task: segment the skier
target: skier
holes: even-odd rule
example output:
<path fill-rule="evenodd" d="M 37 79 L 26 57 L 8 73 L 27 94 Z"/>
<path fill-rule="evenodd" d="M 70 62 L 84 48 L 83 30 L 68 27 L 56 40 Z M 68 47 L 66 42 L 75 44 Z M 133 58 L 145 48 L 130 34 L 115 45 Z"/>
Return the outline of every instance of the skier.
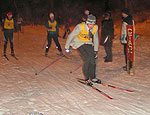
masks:
<path fill-rule="evenodd" d="M 104 20 L 102 20 L 101 35 L 102 36 L 101 45 L 104 45 L 105 50 L 106 54 L 106 56 L 104 58 L 104 62 L 112 62 L 112 40 L 114 37 L 114 27 L 113 20 L 111 18 L 111 14 L 107 12 L 106 14 L 105 12 L 104 16 L 103 14 Z"/>
<path fill-rule="evenodd" d="M 47 37 L 48 43 L 45 50 L 45 56 L 48 56 L 48 52 L 51 45 L 52 39 L 52 37 L 56 45 L 56 47 L 59 51 L 61 56 L 62 54 L 63 56 L 62 50 L 60 44 L 58 40 L 59 34 L 59 27 L 57 22 L 54 17 L 54 13 L 50 12 L 52 13 L 49 13 L 49 20 L 47 21 L 45 27 L 46 25 L 47 31 Z"/>
<path fill-rule="evenodd" d="M 96 17 L 91 14 L 92 15 L 89 15 L 86 22 L 83 22 L 77 25 L 74 29 L 69 35 L 67 39 L 65 47 L 66 51 L 66 52 L 70 52 L 70 46 L 72 46 L 72 48 L 77 49 L 80 53 L 83 59 L 84 64 L 83 67 L 83 73 L 86 78 L 85 80 L 88 86 L 89 85 L 91 84 L 91 81 L 97 83 L 101 83 L 101 80 L 97 78 L 96 77 L 96 59 L 98 55 L 97 56 L 99 44 L 98 30 L 98 26 L 94 24 L 97 22 L 96 21 Z"/>
<path fill-rule="evenodd" d="M 72 19 L 70 17 L 65 25 L 65 32 L 63 36 L 63 39 L 65 39 L 67 32 L 69 36 L 70 32 L 70 26 L 72 22 Z"/>
<path fill-rule="evenodd" d="M 6 51 L 8 39 L 9 39 L 11 51 L 11 55 L 14 56 L 15 56 L 14 52 L 13 43 L 13 32 L 16 31 L 16 22 L 13 17 L 12 12 L 8 12 L 6 18 L 2 20 L 2 30 L 4 35 L 3 39 L 4 43 L 4 50 L 3 55 L 6 56 Z"/>
<path fill-rule="evenodd" d="M 125 60 L 126 65 L 124 67 L 123 65 L 123 70 L 127 71 L 127 31 L 126 26 L 129 25 L 133 25 L 133 19 L 130 13 L 129 14 L 129 9 L 125 8 L 122 10 L 122 20 L 123 18 L 121 33 L 121 42 L 124 46 L 124 50 Z M 132 68 L 132 62 L 129 63 L 130 68 Z"/>

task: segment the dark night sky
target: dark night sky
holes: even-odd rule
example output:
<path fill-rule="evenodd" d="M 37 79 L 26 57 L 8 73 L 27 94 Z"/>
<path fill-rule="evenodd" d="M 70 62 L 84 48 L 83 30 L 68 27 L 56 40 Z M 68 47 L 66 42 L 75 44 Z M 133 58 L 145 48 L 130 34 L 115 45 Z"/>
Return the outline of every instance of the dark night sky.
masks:
<path fill-rule="evenodd" d="M 31 20 L 38 21 L 37 19 L 44 20 L 46 19 L 48 14 L 50 11 L 54 11 L 57 17 L 59 16 L 65 18 L 66 18 L 69 16 L 71 16 L 71 18 L 77 18 L 79 14 L 83 13 L 84 9 L 86 8 L 88 9 L 95 15 L 99 14 L 103 12 L 108 9 L 115 11 L 117 9 L 122 9 L 124 6 L 124 0 L 0 0 L 0 17 L 3 17 L 9 11 L 13 12 L 14 16 L 17 16 L 17 14 L 21 15 L 24 19 L 24 20 L 31 21 Z M 147 4 L 144 4 L 150 2 L 149 0 L 127 0 L 131 2 L 128 3 L 129 8 L 131 8 L 135 10 L 144 10 L 145 8 L 149 8 Z"/>

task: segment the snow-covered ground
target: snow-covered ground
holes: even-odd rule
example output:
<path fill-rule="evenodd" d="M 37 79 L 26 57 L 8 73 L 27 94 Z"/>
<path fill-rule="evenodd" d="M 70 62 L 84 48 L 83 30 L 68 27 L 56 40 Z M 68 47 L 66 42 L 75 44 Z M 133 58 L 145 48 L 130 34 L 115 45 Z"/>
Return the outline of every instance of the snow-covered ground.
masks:
<path fill-rule="evenodd" d="M 74 72 L 75 69 L 82 64 L 82 61 L 76 50 L 73 50 L 71 54 L 67 54 L 68 58 L 64 57 L 59 60 L 37 75 L 34 74 L 39 71 L 53 61 L 58 58 L 59 53 L 55 46 L 54 42 L 52 42 L 52 46 L 49 51 L 49 57 L 44 57 L 45 49 L 41 49 L 46 38 L 46 30 L 44 26 L 23 26 L 24 32 L 19 34 L 19 39 L 17 33 L 14 34 L 15 52 L 19 60 L 15 60 L 14 58 L 10 56 L 10 49 L 8 44 L 7 54 L 10 61 L 8 61 L 3 57 L 0 58 L 0 115 L 26 115 L 37 112 L 43 113 L 45 115 L 150 115 L 150 57 L 150 29 L 149 31 L 150 23 L 148 22 L 136 24 L 137 32 L 140 36 L 136 43 L 136 75 L 130 75 L 126 72 L 122 70 L 122 66 L 126 63 L 124 62 L 123 47 L 119 41 L 119 37 L 114 40 L 113 47 L 113 63 L 104 63 L 103 58 L 105 55 L 104 48 L 100 45 L 99 56 L 97 63 L 97 77 L 101 79 L 104 83 L 132 90 L 135 92 L 128 92 L 117 90 L 112 88 L 106 87 L 99 85 L 94 85 L 98 88 L 113 98 L 112 100 L 105 97 L 101 94 L 86 86 L 77 82 L 76 78 L 84 78 L 82 72 L 81 68 Z M 62 47 L 64 52 L 64 47 L 66 39 L 59 38 Z M 3 51 L 3 46 L 1 41 L 0 43 L 1 55 Z M 60 30 L 60 35 L 63 36 L 63 27 Z M 2 42 L 2 33 L 2 32 L 0 32 L 0 38 Z M 116 33 L 119 33 L 119 28 L 116 28 Z M 71 70 L 74 73 L 70 73 Z"/>

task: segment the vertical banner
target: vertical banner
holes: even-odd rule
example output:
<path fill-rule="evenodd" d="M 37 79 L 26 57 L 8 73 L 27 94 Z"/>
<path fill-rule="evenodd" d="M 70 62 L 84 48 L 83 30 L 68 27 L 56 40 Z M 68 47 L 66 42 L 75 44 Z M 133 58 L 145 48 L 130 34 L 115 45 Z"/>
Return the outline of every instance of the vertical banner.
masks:
<path fill-rule="evenodd" d="M 127 25 L 127 60 L 132 61 L 133 63 L 134 59 L 134 32 L 133 25 Z"/>

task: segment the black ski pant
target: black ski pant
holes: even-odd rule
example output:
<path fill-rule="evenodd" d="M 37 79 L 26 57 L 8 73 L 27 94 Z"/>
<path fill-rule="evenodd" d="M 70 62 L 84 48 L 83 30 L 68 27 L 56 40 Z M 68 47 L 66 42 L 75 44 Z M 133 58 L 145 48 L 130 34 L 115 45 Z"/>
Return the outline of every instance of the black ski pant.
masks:
<path fill-rule="evenodd" d="M 69 36 L 70 33 L 70 30 L 67 28 L 66 27 L 65 32 L 63 36 L 63 39 L 65 39 L 67 32 Z"/>
<path fill-rule="evenodd" d="M 4 45 L 4 53 L 6 53 L 7 45 L 9 39 L 10 44 L 11 52 L 12 53 L 14 53 L 13 44 L 13 30 L 5 30 L 4 33 L 4 39 L 3 37 Z"/>
<path fill-rule="evenodd" d="M 95 57 L 94 48 L 92 45 L 88 44 L 83 44 L 85 45 L 80 46 L 78 49 L 83 59 L 84 64 L 83 67 L 83 73 L 87 80 L 88 79 L 90 78 L 91 79 L 96 78 L 96 73 L 95 75 L 96 71 L 96 61 Z"/>
<path fill-rule="evenodd" d="M 108 45 L 104 45 L 104 47 L 106 54 L 106 58 L 104 59 L 111 61 L 112 61 L 112 49 L 111 45 L 107 44 Z"/>
<path fill-rule="evenodd" d="M 62 50 L 60 44 L 58 40 L 58 38 L 56 34 L 50 34 L 48 33 L 47 37 L 48 43 L 46 47 L 46 52 L 48 52 L 51 45 L 52 39 L 52 37 L 54 41 L 58 50 L 61 52 L 62 52 Z"/>
<path fill-rule="evenodd" d="M 124 44 L 124 50 L 125 60 L 126 66 L 127 64 L 127 44 Z M 129 67 L 132 68 L 132 61 L 129 61 Z"/>
<path fill-rule="evenodd" d="M 18 31 L 22 32 L 21 31 L 21 24 L 18 24 Z"/>

